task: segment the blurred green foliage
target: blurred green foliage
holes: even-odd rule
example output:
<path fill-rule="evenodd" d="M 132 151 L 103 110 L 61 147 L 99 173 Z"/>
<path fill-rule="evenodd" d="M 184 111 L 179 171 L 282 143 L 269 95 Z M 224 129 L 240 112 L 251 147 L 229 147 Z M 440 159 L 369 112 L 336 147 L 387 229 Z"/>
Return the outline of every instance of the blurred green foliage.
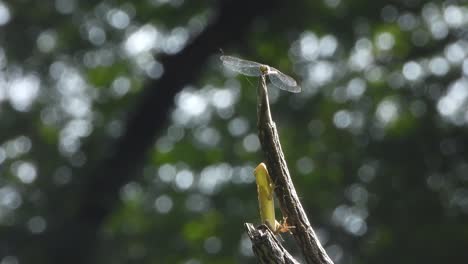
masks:
<path fill-rule="evenodd" d="M 222 47 L 225 53 L 268 64 L 296 78 L 302 86 L 303 93 L 290 94 L 271 87 L 271 106 L 291 173 L 304 207 L 330 256 L 338 263 L 461 263 L 467 259 L 468 231 L 468 163 L 466 158 L 468 110 L 468 44 L 467 35 L 468 7 L 466 1 L 355 1 L 323 0 L 288 3 L 266 16 L 260 17 L 246 31 L 246 43 L 232 43 L 230 47 Z M 61 0 L 39 2 L 21 1 L 0 1 L 0 230 L 0 263 L 49 263 L 40 248 L 30 247 L 23 241 L 39 237 L 78 208 L 81 183 L 115 144 L 147 80 L 160 78 L 165 71 L 158 58 L 178 53 L 211 22 L 217 11 L 211 2 L 150 0 L 146 1 L 83 1 Z M 263 159 L 256 134 L 256 79 L 237 76 L 222 67 L 216 53 L 206 65 L 192 65 L 203 70 L 196 83 L 189 84 L 174 100 L 174 107 L 145 164 L 121 190 L 116 207 L 100 227 L 96 263 L 256 263 L 242 223 L 259 221 L 252 170 Z M 294 243 L 287 237 L 288 248 L 299 256 Z"/>

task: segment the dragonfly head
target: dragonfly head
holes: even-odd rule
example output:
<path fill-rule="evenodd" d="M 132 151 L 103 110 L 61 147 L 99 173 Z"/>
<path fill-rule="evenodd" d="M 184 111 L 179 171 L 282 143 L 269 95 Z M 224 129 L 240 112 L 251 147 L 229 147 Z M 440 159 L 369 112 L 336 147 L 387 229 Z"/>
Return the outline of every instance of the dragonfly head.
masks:
<path fill-rule="evenodd" d="M 260 68 L 261 73 L 264 75 L 268 74 L 270 71 L 270 70 L 269 66 L 265 65 L 261 65 Z"/>

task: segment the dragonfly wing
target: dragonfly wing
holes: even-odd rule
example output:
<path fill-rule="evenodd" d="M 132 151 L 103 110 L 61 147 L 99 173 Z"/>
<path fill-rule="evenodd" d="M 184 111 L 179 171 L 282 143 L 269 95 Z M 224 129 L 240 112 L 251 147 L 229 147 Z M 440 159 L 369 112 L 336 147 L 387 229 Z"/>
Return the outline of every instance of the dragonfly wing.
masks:
<path fill-rule="evenodd" d="M 260 76 L 262 73 L 260 68 L 262 64 L 256 62 L 245 60 L 230 56 L 221 56 L 220 58 L 224 65 L 228 68 L 244 75 L 251 76 Z"/>
<path fill-rule="evenodd" d="M 301 87 L 297 85 L 297 83 L 294 79 L 289 76 L 284 74 L 276 69 L 272 68 L 271 72 L 268 75 L 270 82 L 274 85 L 283 90 L 290 91 L 288 92 L 298 93 L 301 91 Z"/>

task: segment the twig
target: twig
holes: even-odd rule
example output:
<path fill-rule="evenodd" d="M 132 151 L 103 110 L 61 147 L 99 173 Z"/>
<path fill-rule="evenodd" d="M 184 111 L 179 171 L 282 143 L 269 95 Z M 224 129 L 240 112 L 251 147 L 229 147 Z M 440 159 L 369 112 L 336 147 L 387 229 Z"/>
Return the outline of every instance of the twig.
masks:
<path fill-rule="evenodd" d="M 279 242 L 274 235 L 267 226 L 261 225 L 256 229 L 251 223 L 246 223 L 245 226 L 253 245 L 253 250 L 258 259 L 259 263 L 266 264 L 274 263 L 277 264 L 299 264 Z"/>
<path fill-rule="evenodd" d="M 293 184 L 290 175 L 281 146 L 275 124 L 272 120 L 269 105 L 265 76 L 261 76 L 260 83 L 258 89 L 257 119 L 258 134 L 272 180 L 275 184 L 275 193 L 277 197 L 283 214 L 287 219 L 289 225 L 296 226 L 291 230 L 296 241 L 301 249 L 307 263 L 320 264 L 334 264 L 323 248 L 314 231 L 300 202 Z"/>

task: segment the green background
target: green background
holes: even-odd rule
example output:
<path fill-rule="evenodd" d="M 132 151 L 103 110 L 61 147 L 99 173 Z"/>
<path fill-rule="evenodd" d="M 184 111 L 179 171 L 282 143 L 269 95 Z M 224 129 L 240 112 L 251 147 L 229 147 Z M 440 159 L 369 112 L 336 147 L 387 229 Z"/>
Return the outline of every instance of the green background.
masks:
<path fill-rule="evenodd" d="M 331 0 L 307 1 L 188 1 L 179 0 L 113 1 L 83 1 L 71 0 L 37 1 L 0 1 L 0 264 L 36 263 L 256 263 L 242 223 L 249 222 L 260 224 L 252 169 L 263 159 L 256 133 L 256 78 L 239 76 L 224 68 L 219 59 L 221 52 L 270 65 L 295 78 L 302 87 L 302 93 L 292 94 L 270 86 L 270 102 L 290 171 L 305 210 L 329 255 L 337 263 L 462 263 L 468 259 L 468 164 L 467 160 L 468 84 L 468 6 L 466 1 L 353 1 Z M 300 260 L 300 254 L 291 236 L 283 235 L 287 247 Z"/>

